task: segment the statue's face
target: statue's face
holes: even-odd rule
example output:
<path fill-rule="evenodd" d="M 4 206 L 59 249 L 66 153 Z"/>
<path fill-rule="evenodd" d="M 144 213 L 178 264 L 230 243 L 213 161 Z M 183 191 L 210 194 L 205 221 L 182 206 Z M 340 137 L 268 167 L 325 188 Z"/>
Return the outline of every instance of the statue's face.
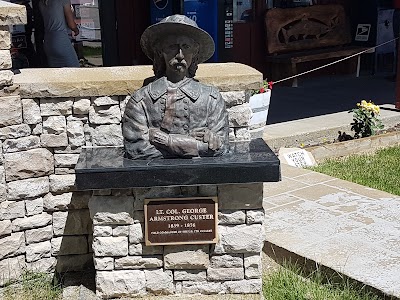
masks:
<path fill-rule="evenodd" d="M 197 55 L 199 48 L 197 43 L 192 39 L 188 37 L 184 36 L 168 36 L 163 40 L 162 45 L 161 51 L 165 61 L 166 65 L 167 73 L 173 72 L 174 73 L 187 74 L 189 66 L 191 65 L 194 56 Z"/>

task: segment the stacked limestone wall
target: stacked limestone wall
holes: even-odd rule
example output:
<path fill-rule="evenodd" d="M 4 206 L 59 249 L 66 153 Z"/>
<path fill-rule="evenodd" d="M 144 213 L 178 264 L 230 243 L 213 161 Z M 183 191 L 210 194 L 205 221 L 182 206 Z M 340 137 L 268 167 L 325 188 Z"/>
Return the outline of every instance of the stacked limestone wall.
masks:
<path fill-rule="evenodd" d="M 140 188 L 121 190 L 103 190 L 94 192 L 89 204 L 90 213 L 93 220 L 94 236 L 93 245 L 97 295 L 104 299 L 152 294 L 160 295 L 181 294 L 259 294 L 262 288 L 261 253 L 264 243 L 264 211 L 262 207 L 263 191 L 263 183 L 226 185 L 212 186 L 187 186 L 163 188 Z M 145 198 L 182 197 L 195 197 L 198 196 L 218 196 L 218 226 L 219 240 L 217 244 L 170 246 L 144 246 L 144 217 L 143 206 Z"/>
<path fill-rule="evenodd" d="M 152 75 L 151 66 L 87 69 L 33 69 L 19 70 L 15 76 L 11 70 L 10 41 L 9 25 L 26 23 L 24 7 L 0 1 L 0 287 L 19 276 L 24 269 L 46 272 L 71 272 L 94 268 L 92 245 L 93 237 L 93 225 L 88 206 L 93 191 L 81 192 L 76 191 L 74 169 L 82 147 L 122 145 L 121 122 L 128 94 L 140 88 L 144 79 Z M 219 87 L 228 106 L 230 118 L 230 139 L 245 140 L 250 138 L 249 123 L 252 114 L 248 102 L 247 90 L 260 88 L 262 75 L 249 67 L 237 64 L 200 65 L 198 78 L 202 81 Z M 124 235 L 124 228 L 116 229 L 112 224 L 113 235 Z M 119 195 L 125 191 L 112 191 L 110 195 Z M 248 220 L 242 216 L 243 226 Z M 241 252 L 241 257 L 244 265 L 246 260 Z"/>
<path fill-rule="evenodd" d="M 93 226 L 88 207 L 88 202 L 93 192 L 77 192 L 74 187 L 75 181 L 74 169 L 82 147 L 111 146 L 122 146 L 121 119 L 128 99 L 126 95 L 138 88 L 151 71 L 149 67 L 101 68 L 97 69 L 21 70 L 20 74 L 13 77 L 16 86 L 9 85 L 2 89 L 3 96 L 0 100 L 0 172 L 1 176 L 0 193 L 0 286 L 18 276 L 23 268 L 47 272 L 81 271 L 93 267 L 93 256 L 91 247 L 93 238 Z M 212 83 L 206 75 L 203 80 L 220 88 L 229 109 L 231 139 L 242 140 L 250 138 L 247 124 L 251 116 L 247 102 L 246 91 L 259 85 L 262 79 L 261 74 L 246 66 L 235 64 L 202 65 L 203 74 L 213 74 Z M 216 72 L 207 71 L 218 67 L 221 73 L 230 73 L 230 76 L 215 75 Z M 241 69 L 252 74 L 245 77 L 240 76 Z M 126 78 L 126 74 L 135 74 L 136 78 Z M 236 68 L 238 72 L 232 72 L 229 68 Z M 64 76 L 68 76 L 75 81 L 69 81 Z M 98 80 L 99 75 L 107 78 Z M 9 90 L 12 95 L 4 96 Z M 112 72 L 116 77 L 108 76 Z"/>
<path fill-rule="evenodd" d="M 26 215 L 33 216 L 38 214 L 34 204 L 25 207 L 25 201 L 21 201 L 15 194 L 8 196 L 8 187 L 6 183 L 6 177 L 4 163 L 5 156 L 3 154 L 3 143 L 1 143 L 0 152 L 0 286 L 9 280 L 16 278 L 21 274 L 21 269 L 26 265 L 26 249 L 30 247 L 26 243 L 24 229 L 25 223 L 16 221 L 13 225 L 13 221 Z M 20 6 L 0 1 L 0 113 L 0 126 L 2 127 L 1 140 L 5 140 L 5 137 L 13 136 L 13 131 L 18 125 L 22 123 L 22 106 L 18 86 L 14 85 L 14 75 L 11 70 L 12 62 L 10 50 L 11 48 L 11 41 L 10 26 L 20 24 L 26 23 L 26 16 L 25 9 Z M 38 223 L 48 223 L 49 216 L 42 215 Z M 14 191 L 12 187 L 10 191 Z"/>

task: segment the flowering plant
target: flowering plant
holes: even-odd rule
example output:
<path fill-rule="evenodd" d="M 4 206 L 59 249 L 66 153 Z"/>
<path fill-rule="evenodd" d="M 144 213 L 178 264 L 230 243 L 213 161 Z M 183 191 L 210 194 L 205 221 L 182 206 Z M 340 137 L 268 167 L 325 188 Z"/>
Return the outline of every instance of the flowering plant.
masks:
<path fill-rule="evenodd" d="M 265 80 L 263 80 L 263 84 L 261 88 L 258 90 L 254 90 L 252 93 L 252 95 L 266 93 L 268 89 L 271 89 L 272 90 L 273 83 L 272 81 L 268 82 Z"/>
<path fill-rule="evenodd" d="M 361 103 L 357 103 L 357 108 L 351 110 L 350 112 L 353 112 L 353 121 L 351 124 L 351 130 L 355 132 L 354 138 L 367 137 L 373 135 L 375 135 L 376 131 L 383 128 L 384 126 L 381 121 L 378 117 L 380 113 L 380 108 L 371 101 L 367 102 L 366 100 L 362 100 Z"/>

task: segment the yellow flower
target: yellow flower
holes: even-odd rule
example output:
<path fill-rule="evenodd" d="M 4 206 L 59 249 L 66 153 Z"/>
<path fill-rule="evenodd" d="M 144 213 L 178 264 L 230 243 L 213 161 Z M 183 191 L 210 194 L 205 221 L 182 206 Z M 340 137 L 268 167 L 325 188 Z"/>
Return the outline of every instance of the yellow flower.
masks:
<path fill-rule="evenodd" d="M 380 114 L 380 110 L 379 106 L 375 105 L 374 104 L 373 111 L 376 115 L 379 115 Z"/>
<path fill-rule="evenodd" d="M 367 102 L 366 100 L 362 100 L 361 103 L 357 103 L 357 107 L 359 107 L 368 111 L 372 112 L 377 115 L 380 113 L 380 109 L 379 106 L 375 105 L 371 100 Z"/>

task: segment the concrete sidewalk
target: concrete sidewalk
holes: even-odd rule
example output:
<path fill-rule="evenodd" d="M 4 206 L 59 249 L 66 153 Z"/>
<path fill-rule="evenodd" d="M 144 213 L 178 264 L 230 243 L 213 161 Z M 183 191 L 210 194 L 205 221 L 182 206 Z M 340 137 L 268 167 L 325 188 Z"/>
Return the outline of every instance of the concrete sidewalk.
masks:
<path fill-rule="evenodd" d="M 282 181 L 278 183 L 264 183 L 264 207 L 266 211 L 266 240 L 270 243 L 323 265 L 379 290 L 388 295 L 392 295 L 400 298 L 400 197 L 321 174 L 307 170 L 292 167 L 282 164 Z"/>
<path fill-rule="evenodd" d="M 268 125 L 265 128 L 263 138 L 272 150 L 278 150 L 282 147 L 299 147 L 303 144 L 307 146 L 334 140 L 338 137 L 338 130 L 352 134 L 351 130 L 352 114 L 346 111 L 331 114 L 318 116 L 302 119 Z M 385 127 L 386 128 L 390 128 L 400 123 L 400 111 L 396 110 L 394 104 L 384 104 L 380 106 L 381 110 L 380 117 Z"/>

